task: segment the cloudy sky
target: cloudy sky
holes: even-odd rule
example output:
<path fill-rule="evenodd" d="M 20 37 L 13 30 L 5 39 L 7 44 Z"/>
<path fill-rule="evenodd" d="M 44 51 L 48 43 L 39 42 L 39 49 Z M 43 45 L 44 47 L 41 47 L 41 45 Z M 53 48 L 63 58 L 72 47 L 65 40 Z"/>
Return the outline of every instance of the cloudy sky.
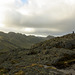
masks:
<path fill-rule="evenodd" d="M 0 0 L 0 31 L 8 32 L 12 31 L 14 32 L 18 32 L 28 34 L 40 35 L 44 36 L 51 35 L 62 35 L 68 33 L 69 33 L 75 30 L 75 0 Z"/>

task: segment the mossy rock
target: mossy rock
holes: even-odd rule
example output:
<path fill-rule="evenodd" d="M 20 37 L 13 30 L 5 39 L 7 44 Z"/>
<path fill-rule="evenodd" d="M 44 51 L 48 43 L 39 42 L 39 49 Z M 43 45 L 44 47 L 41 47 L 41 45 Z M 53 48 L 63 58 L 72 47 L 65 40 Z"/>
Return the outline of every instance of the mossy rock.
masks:
<path fill-rule="evenodd" d="M 71 55 L 65 54 L 63 57 L 53 64 L 54 66 L 60 69 L 68 67 L 72 65 L 73 64 L 75 64 L 75 54 Z"/>
<path fill-rule="evenodd" d="M 7 72 L 8 74 L 9 70 L 2 68 L 0 68 L 0 75 L 8 75 Z"/>
<path fill-rule="evenodd" d="M 21 69 L 20 71 L 17 72 L 13 75 L 24 75 L 24 73 Z"/>

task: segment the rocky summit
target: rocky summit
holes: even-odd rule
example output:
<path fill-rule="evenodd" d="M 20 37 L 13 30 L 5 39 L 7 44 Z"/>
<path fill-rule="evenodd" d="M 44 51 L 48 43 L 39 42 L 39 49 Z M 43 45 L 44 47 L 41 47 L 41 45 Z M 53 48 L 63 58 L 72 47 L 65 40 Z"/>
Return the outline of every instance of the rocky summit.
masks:
<path fill-rule="evenodd" d="M 9 50 L 4 52 L 0 51 L 0 75 L 75 75 L 75 35 L 74 33 L 72 34 L 68 34 L 61 37 L 56 37 L 49 40 L 47 40 L 43 42 L 38 43 L 34 45 L 29 49 L 21 49 L 23 48 L 11 49 Z"/>

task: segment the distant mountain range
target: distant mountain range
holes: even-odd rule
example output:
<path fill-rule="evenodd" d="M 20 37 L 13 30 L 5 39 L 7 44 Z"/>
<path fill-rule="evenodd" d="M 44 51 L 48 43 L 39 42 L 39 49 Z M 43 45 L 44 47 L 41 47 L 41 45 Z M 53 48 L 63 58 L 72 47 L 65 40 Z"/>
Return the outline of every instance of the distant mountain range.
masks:
<path fill-rule="evenodd" d="M 38 37 L 30 35 L 31 36 L 27 36 L 24 34 L 12 32 L 7 33 L 1 32 L 0 33 L 0 50 L 9 50 L 17 48 L 29 48 L 34 44 L 41 42 L 45 40 L 53 38 L 53 36 L 49 36 L 45 38 L 46 37 Z"/>

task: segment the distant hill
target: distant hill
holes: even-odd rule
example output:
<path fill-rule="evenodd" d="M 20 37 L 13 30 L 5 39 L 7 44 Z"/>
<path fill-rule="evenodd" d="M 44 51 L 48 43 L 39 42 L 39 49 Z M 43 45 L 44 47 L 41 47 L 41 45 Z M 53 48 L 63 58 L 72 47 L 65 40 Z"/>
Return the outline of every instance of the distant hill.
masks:
<path fill-rule="evenodd" d="M 18 48 L 30 48 L 33 44 L 41 42 L 45 40 L 47 39 L 43 37 L 37 37 L 30 35 L 32 36 L 27 36 L 24 34 L 11 32 L 8 33 L 0 32 L 0 50 L 8 50 Z M 50 39 L 53 38 L 52 36 Z"/>

